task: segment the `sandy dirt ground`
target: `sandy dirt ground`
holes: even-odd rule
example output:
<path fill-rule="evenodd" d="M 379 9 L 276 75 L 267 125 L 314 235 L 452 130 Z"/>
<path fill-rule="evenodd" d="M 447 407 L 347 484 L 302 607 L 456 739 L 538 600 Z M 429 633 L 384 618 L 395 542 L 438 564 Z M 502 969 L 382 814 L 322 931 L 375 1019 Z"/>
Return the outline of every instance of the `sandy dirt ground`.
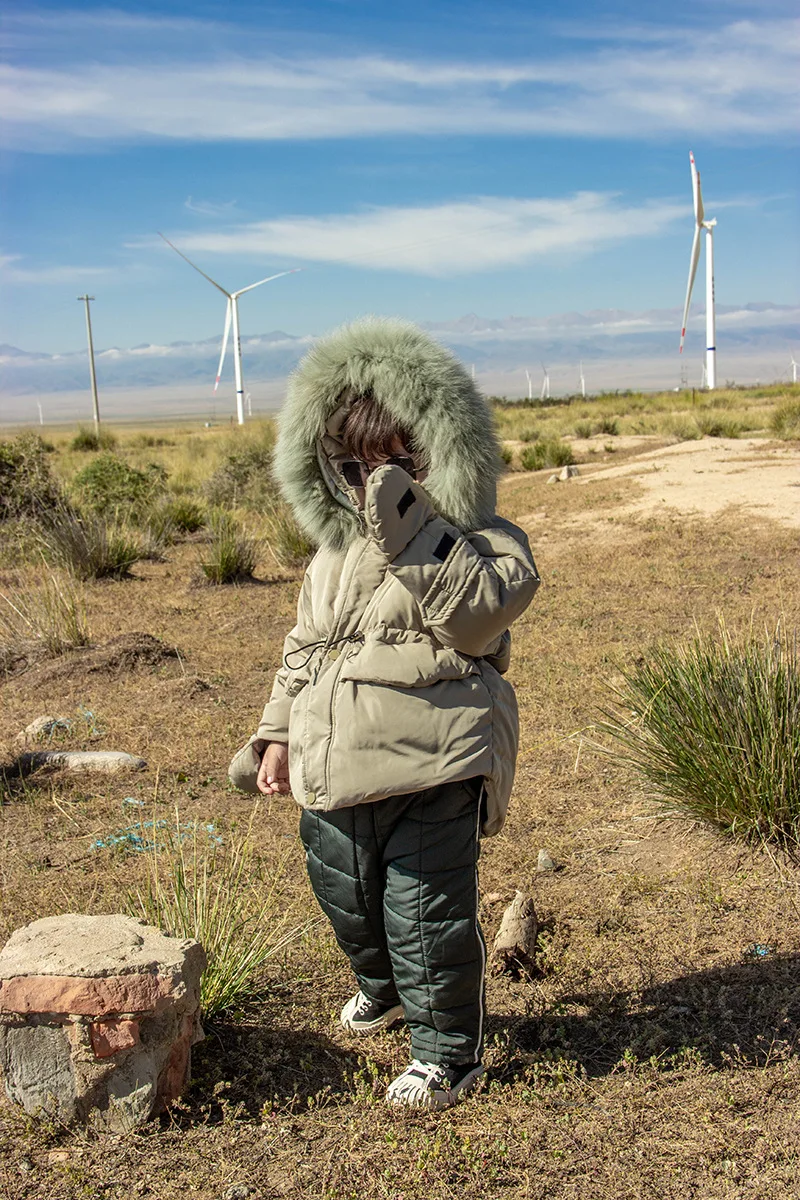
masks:
<path fill-rule="evenodd" d="M 706 439 L 690 441 L 642 452 L 618 465 L 581 468 L 581 474 L 576 481 L 581 486 L 590 486 L 598 480 L 633 479 L 639 484 L 638 495 L 623 502 L 623 512 L 649 515 L 668 508 L 683 513 L 710 516 L 732 506 L 745 513 L 770 518 L 794 527 L 800 527 L 800 447 L 754 439 Z"/>

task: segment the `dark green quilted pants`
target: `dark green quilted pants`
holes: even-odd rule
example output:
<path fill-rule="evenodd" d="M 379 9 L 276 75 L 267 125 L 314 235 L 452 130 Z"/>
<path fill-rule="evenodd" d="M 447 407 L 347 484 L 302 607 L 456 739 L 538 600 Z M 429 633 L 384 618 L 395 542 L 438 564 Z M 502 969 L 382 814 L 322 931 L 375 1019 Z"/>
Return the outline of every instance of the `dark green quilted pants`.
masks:
<path fill-rule="evenodd" d="M 411 1056 L 425 1062 L 455 1064 L 479 1060 L 482 1049 L 484 1006 L 485 945 L 477 918 L 477 869 L 482 779 L 473 779 L 325 813 L 303 810 L 300 825 L 311 882 L 320 905 L 332 923 L 337 940 L 349 958 L 361 990 L 372 999 L 388 1004 L 401 1002 L 411 1034 Z"/>

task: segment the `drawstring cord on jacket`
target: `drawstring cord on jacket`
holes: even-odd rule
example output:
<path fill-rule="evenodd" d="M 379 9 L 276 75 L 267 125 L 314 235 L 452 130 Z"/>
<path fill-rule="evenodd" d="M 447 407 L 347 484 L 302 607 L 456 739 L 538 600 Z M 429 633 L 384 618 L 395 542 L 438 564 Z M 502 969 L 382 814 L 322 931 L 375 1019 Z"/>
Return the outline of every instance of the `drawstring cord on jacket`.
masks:
<path fill-rule="evenodd" d="M 359 631 L 346 635 L 329 643 L 325 639 L 306 644 L 286 653 L 283 657 L 283 664 L 287 670 L 293 671 L 305 668 L 311 660 L 317 648 L 323 648 L 327 650 L 346 642 L 358 643 L 364 641 L 364 634 Z M 291 666 L 290 659 L 306 650 L 310 652 L 304 660 L 296 667 Z"/>

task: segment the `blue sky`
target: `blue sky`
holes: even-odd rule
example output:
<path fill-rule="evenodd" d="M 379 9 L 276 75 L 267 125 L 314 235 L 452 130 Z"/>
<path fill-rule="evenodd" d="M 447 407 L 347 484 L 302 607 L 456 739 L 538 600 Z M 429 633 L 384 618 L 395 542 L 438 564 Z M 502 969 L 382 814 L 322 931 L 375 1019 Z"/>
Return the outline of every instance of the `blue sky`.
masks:
<path fill-rule="evenodd" d="M 701 171 L 707 215 L 719 219 L 715 242 L 718 303 L 798 303 L 798 56 L 800 29 L 793 4 L 710 0 L 596 5 L 569 0 L 559 5 L 326 0 L 221 7 L 164 3 L 7 8 L 2 21 L 5 66 L 0 77 L 3 217 L 0 232 L 0 342 L 47 353 L 76 350 L 84 339 L 79 291 L 95 294 L 94 319 L 98 347 L 196 340 L 221 333 L 225 301 L 157 238 L 160 229 L 214 277 L 232 290 L 292 265 L 305 271 L 266 285 L 241 301 L 243 331 L 317 332 L 365 312 L 390 312 L 425 321 L 451 320 L 470 312 L 499 317 L 619 308 L 634 311 L 682 306 L 692 231 L 689 148 Z"/>

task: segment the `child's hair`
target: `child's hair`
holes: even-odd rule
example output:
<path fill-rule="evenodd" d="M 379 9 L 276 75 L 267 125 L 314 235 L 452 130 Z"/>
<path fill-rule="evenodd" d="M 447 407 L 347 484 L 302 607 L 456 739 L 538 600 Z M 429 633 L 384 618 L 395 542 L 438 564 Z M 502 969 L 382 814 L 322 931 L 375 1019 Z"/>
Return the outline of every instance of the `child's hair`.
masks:
<path fill-rule="evenodd" d="M 398 438 L 409 452 L 414 453 L 414 434 L 399 422 L 383 407 L 376 401 L 371 391 L 354 395 L 339 435 L 347 452 L 359 460 L 372 460 L 390 456 L 396 449 L 393 443 Z"/>

